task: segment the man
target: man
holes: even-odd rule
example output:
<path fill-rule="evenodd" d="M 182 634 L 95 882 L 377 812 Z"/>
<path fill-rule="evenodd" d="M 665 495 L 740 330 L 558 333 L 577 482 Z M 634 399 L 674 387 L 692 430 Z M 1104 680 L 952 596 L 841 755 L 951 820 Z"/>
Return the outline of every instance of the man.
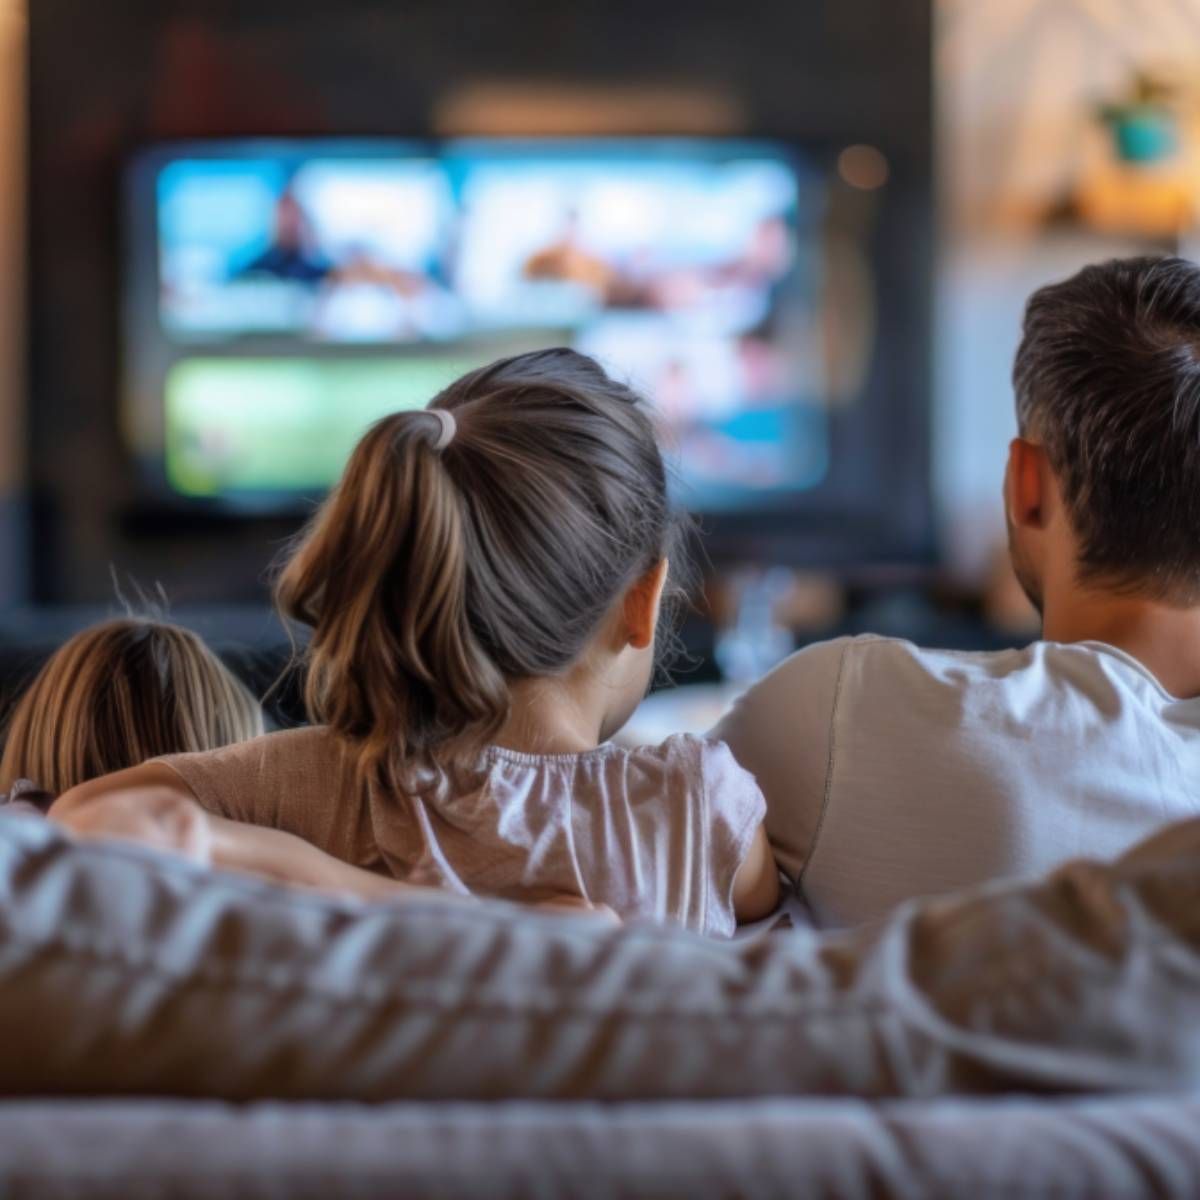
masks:
<path fill-rule="evenodd" d="M 1115 856 L 1164 822 L 1200 814 L 1200 267 L 1180 259 L 1137 258 L 1100 264 L 1037 292 L 1029 302 L 1014 371 L 1019 435 L 1012 443 L 1003 491 L 1014 569 L 1043 618 L 1043 640 L 1022 651 L 950 654 L 883 638 L 846 639 L 814 646 L 794 655 L 749 691 L 713 732 L 758 779 L 768 802 L 767 828 L 781 867 L 795 880 L 821 926 L 872 921 L 908 897 L 948 890 L 1000 876 L 1035 875 L 1074 855 Z"/>

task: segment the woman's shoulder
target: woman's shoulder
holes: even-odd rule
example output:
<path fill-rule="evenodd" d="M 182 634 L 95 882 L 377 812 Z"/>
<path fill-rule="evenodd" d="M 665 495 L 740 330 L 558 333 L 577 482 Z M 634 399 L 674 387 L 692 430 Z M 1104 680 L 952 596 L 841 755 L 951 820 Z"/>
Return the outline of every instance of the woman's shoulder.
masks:
<path fill-rule="evenodd" d="M 343 742 L 325 727 L 316 726 L 267 733 L 251 740 L 208 751 L 169 756 L 160 759 L 181 776 L 203 807 L 236 819 L 291 829 L 285 808 L 294 816 L 328 807 L 335 798 L 357 795 L 354 761 Z"/>
<path fill-rule="evenodd" d="M 306 725 L 293 728 L 276 730 L 261 735 L 242 745 L 255 746 L 267 752 L 278 754 L 318 755 L 324 757 L 344 757 L 347 753 L 347 748 L 343 740 L 326 725 Z"/>
<path fill-rule="evenodd" d="M 285 777 L 298 783 L 314 777 L 328 780 L 330 775 L 353 771 L 353 759 L 343 741 L 325 726 L 308 726 L 270 732 L 252 739 L 211 750 L 166 756 L 161 759 L 191 782 L 200 776 L 226 776 L 234 773 L 244 779 Z"/>

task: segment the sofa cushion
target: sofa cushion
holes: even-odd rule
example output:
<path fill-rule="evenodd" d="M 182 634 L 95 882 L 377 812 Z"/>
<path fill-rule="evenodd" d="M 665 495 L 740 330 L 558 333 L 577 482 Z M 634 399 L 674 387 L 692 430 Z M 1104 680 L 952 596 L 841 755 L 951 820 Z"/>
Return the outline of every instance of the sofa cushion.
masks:
<path fill-rule="evenodd" d="M 0 814 L 0 1091 L 10 1094 L 134 1093 L 249 1099 L 713 1098 L 815 1093 L 913 1097 L 1009 1089 L 1166 1091 L 1200 1085 L 1200 821 L 1114 867 L 1074 863 L 1036 887 L 995 886 L 956 898 L 906 906 L 878 930 L 830 937 L 799 930 L 732 946 L 646 925 L 615 929 L 590 919 L 422 896 L 367 907 L 207 870 L 136 847 L 73 842 L 41 818 Z"/>
<path fill-rule="evenodd" d="M 1200 1100 L 1156 1097 L 1003 1098 L 871 1103 L 852 1099 L 781 1098 L 757 1100 L 615 1104 L 538 1102 L 355 1105 L 266 1102 L 243 1107 L 208 1101 L 120 1100 L 36 1100 L 0 1103 L 0 1193 L 7 1198 L 85 1197 L 95 1200 L 338 1200 L 436 1196 L 444 1200 L 531 1200 L 569 1196 L 655 1200 L 782 1196 L 875 1200 L 879 1197 L 1008 1200 L 1118 1197 L 1122 1200 L 1193 1196 L 1200 1173 Z"/>

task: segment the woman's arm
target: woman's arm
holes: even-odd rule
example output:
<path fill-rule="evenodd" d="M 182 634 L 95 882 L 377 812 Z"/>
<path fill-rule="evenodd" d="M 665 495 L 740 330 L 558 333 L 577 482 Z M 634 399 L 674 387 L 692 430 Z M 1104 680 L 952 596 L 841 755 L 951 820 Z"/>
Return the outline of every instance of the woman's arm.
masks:
<path fill-rule="evenodd" d="M 345 863 L 296 836 L 280 830 L 240 823 L 204 811 L 179 773 L 162 763 L 151 763 L 91 781 L 68 791 L 51 806 L 49 817 L 81 836 L 121 838 L 177 852 L 195 860 L 264 877 L 278 882 L 373 899 L 391 897 L 400 892 L 425 890 Z"/>
<path fill-rule="evenodd" d="M 298 837 L 283 831 L 239 823 L 208 814 L 208 821 L 212 828 L 213 864 L 230 869 L 244 871 L 283 883 L 337 893 L 371 901 L 394 899 L 399 895 L 434 895 L 468 903 L 476 901 L 476 896 L 408 883 L 345 863 Z M 618 924 L 616 913 L 605 904 L 593 904 L 579 896 L 560 894 L 536 901 L 527 905 L 536 909 L 580 913 L 605 917 Z"/>
<path fill-rule="evenodd" d="M 181 855 L 193 861 L 209 865 L 213 860 L 212 828 L 206 814 L 194 800 L 169 787 L 159 786 L 151 781 L 144 781 L 122 790 L 105 790 L 87 799 L 77 799 L 69 803 L 54 801 L 46 815 L 49 819 L 79 837 L 135 842 Z"/>
<path fill-rule="evenodd" d="M 79 836 L 127 840 L 174 852 L 202 863 L 261 876 L 277 882 L 374 899 L 418 889 L 340 861 L 294 835 L 282 831 L 243 824 L 205 812 L 176 773 L 158 764 L 119 773 L 66 793 L 50 808 L 49 818 Z"/>
<path fill-rule="evenodd" d="M 746 858 L 735 875 L 733 886 L 733 902 L 734 914 L 739 923 L 751 922 L 770 915 L 779 903 L 779 888 L 778 869 L 775 858 L 767 839 L 764 826 L 759 825 Z"/>
<path fill-rule="evenodd" d="M 433 887 L 411 884 L 354 866 L 332 856 L 295 835 L 279 830 L 245 824 L 209 814 L 207 819 L 212 830 L 212 862 L 217 866 L 242 871 L 294 886 L 301 886 L 371 901 L 391 900 L 401 895 L 435 895 L 461 902 L 474 903 L 478 897 Z M 579 896 L 561 894 L 534 902 L 528 906 L 538 909 L 600 916 L 619 924 L 616 913 L 605 904 L 593 904 Z"/>
<path fill-rule="evenodd" d="M 301 886 L 373 901 L 393 899 L 402 894 L 432 893 L 469 902 L 475 898 L 407 883 L 348 864 L 291 833 L 238 822 L 205 812 L 180 776 L 166 765 L 154 763 L 116 773 L 69 790 L 52 805 L 48 817 L 78 836 L 132 841 L 177 853 L 201 863 L 260 876 L 286 885 Z M 563 895 L 542 901 L 532 907 L 587 913 L 616 918 L 605 905 L 593 905 L 580 897 Z"/>
<path fill-rule="evenodd" d="M 348 895 L 366 900 L 390 899 L 401 893 L 437 892 L 441 895 L 455 895 L 436 889 L 413 885 L 354 866 L 330 855 L 295 835 L 280 830 L 244 824 L 208 813 L 213 846 L 212 861 L 215 866 L 260 876 L 281 883 Z"/>
<path fill-rule="evenodd" d="M 111 796 L 134 793 L 145 793 L 159 796 L 164 802 L 171 797 L 196 803 L 196 797 L 177 772 L 161 762 L 151 762 L 138 767 L 130 768 L 91 780 L 66 791 L 55 800 L 49 811 L 52 817 L 61 820 L 65 814 L 83 805 Z"/>

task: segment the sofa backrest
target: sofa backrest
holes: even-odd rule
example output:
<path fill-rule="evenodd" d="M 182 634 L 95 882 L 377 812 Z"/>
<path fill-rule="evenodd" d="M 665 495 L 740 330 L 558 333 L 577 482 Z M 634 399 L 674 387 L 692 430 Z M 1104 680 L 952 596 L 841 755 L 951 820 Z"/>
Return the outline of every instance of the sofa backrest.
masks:
<path fill-rule="evenodd" d="M 814 1094 L 909 1096 L 1016 1089 L 1161 1091 L 1194 1088 L 1200 1079 L 1200 826 L 1123 866 L 1072 865 L 1037 887 L 992 887 L 958 898 L 907 906 L 878 930 L 831 938 L 800 930 L 730 945 L 651 926 L 610 927 L 594 920 L 430 896 L 367 907 L 203 869 L 134 846 L 73 842 L 41 817 L 0 814 L 0 1093 L 14 1094 L 165 1094 L 242 1099 L 463 1099 L 588 1097 L 615 1100 Z"/>

